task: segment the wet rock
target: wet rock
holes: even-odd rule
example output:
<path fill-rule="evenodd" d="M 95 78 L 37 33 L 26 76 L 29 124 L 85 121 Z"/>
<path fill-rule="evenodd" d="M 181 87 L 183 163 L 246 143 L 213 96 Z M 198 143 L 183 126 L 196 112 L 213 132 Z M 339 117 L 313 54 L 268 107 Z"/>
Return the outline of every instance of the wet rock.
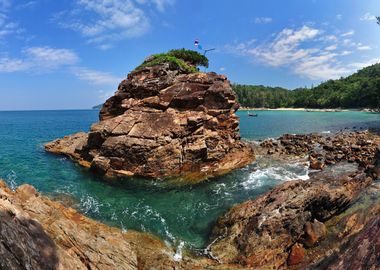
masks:
<path fill-rule="evenodd" d="M 303 244 L 295 243 L 291 248 L 287 263 L 290 266 L 296 265 L 302 262 L 305 256 L 305 250 L 302 245 Z"/>
<path fill-rule="evenodd" d="M 305 244 L 312 246 L 325 237 L 326 230 L 322 222 L 330 219 L 345 210 L 372 181 L 364 172 L 344 173 L 332 178 L 318 177 L 318 173 L 307 181 L 290 181 L 276 187 L 271 191 L 253 200 L 245 202 L 234 207 L 217 221 L 212 233 L 210 249 L 214 257 L 223 263 L 237 263 L 255 268 L 266 267 L 277 269 L 286 266 L 291 248 L 302 238 Z"/>
<path fill-rule="evenodd" d="M 127 270 L 160 269 L 173 269 L 180 267 L 180 263 L 174 261 L 173 256 L 174 252 L 162 242 L 151 235 L 132 231 L 124 232 L 97 222 L 82 215 L 73 209 L 68 208 L 37 193 L 31 185 L 22 185 L 14 192 L 7 188 L 4 182 L 0 181 L 0 269 L 57 269 L 61 270 L 68 269 L 123 269 Z"/>
<path fill-rule="evenodd" d="M 259 153 L 265 153 L 271 155 L 279 155 L 285 156 L 289 155 L 298 156 L 309 156 L 310 168 L 316 170 L 321 170 L 327 165 L 331 165 L 341 161 L 348 161 L 354 163 L 358 163 L 362 168 L 366 169 L 374 163 L 376 159 L 376 155 L 379 153 L 378 144 L 379 139 L 376 135 L 366 131 L 359 132 L 347 132 L 330 135 L 317 134 L 295 135 L 286 134 L 278 138 L 279 145 L 275 145 L 270 142 L 273 140 L 267 140 L 261 143 L 259 148 L 254 150 Z"/>
<path fill-rule="evenodd" d="M 183 177 L 193 180 L 202 179 L 212 176 L 223 174 L 252 162 L 254 158 L 253 151 L 250 145 L 240 140 L 239 129 L 239 120 L 235 113 L 239 106 L 230 84 L 226 77 L 215 73 L 202 73 L 184 74 L 182 70 L 174 69 L 169 65 L 163 64 L 137 70 L 130 73 L 127 79 L 121 82 L 115 95 L 107 100 L 100 112 L 100 122 L 94 124 L 88 134 L 80 133 L 46 144 L 46 151 L 68 155 L 82 165 L 90 168 L 97 173 L 112 176 L 128 176 L 132 175 L 155 178 Z"/>
<path fill-rule="evenodd" d="M 317 159 L 310 157 L 310 169 L 317 170 L 322 170 L 324 168 L 325 164 L 325 163 Z"/>

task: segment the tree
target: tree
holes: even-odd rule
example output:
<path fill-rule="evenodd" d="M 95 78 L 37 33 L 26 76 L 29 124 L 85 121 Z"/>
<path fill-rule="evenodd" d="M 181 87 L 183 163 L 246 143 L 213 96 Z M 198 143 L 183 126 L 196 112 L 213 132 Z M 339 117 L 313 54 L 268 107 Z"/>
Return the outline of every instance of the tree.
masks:
<path fill-rule="evenodd" d="M 380 26 L 380 16 L 378 16 L 376 17 L 377 21 L 377 25 L 378 23 Z"/>

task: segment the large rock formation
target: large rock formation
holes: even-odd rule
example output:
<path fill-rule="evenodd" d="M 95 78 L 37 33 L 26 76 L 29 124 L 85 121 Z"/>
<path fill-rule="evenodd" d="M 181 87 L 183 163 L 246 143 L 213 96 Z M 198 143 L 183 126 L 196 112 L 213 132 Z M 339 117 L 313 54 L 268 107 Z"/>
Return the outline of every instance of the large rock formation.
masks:
<path fill-rule="evenodd" d="M 280 156 L 298 156 L 308 154 L 312 157 L 317 155 L 325 166 L 321 167 L 322 171 L 312 174 L 309 181 L 296 180 L 287 182 L 276 187 L 269 192 L 253 200 L 247 201 L 234 207 L 218 220 L 213 230 L 208 250 L 212 257 L 223 264 L 239 264 L 251 269 L 282 269 L 286 268 L 307 269 L 378 269 L 380 252 L 376 237 L 379 233 L 380 199 L 380 187 L 378 182 L 380 169 L 380 136 L 366 132 L 338 134 L 333 136 L 305 135 L 287 135 L 275 141 L 267 141 L 257 148 L 257 152 Z M 360 253 L 353 251 L 359 247 Z"/>
<path fill-rule="evenodd" d="M 47 151 L 69 155 L 73 159 L 99 173 L 108 175 L 131 176 L 135 175 L 155 178 L 182 177 L 192 179 L 200 179 L 225 173 L 250 163 L 254 157 L 253 152 L 250 146 L 240 141 L 239 128 L 239 120 L 235 113 L 239 106 L 230 84 L 226 77 L 215 73 L 184 73 L 181 69 L 173 68 L 168 62 L 157 65 L 138 69 L 129 74 L 127 79 L 121 82 L 115 95 L 107 100 L 100 112 L 100 121 L 92 126 L 89 134 L 81 133 L 60 139 L 46 145 Z"/>

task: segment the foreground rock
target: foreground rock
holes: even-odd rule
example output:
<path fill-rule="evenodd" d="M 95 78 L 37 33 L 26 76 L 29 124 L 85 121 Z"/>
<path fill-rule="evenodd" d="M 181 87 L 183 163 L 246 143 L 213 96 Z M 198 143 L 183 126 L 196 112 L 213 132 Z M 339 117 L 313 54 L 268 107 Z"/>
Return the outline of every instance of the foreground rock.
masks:
<path fill-rule="evenodd" d="M 145 269 L 174 269 L 178 263 L 174 261 L 173 256 L 174 252 L 160 241 L 151 235 L 130 231 L 123 233 L 118 229 L 109 227 L 85 217 L 73 209 L 64 207 L 60 204 L 38 194 L 32 186 L 28 185 L 21 186 L 14 192 L 7 188 L 4 182 L 0 182 L 0 269 L 126 269 L 130 270 Z"/>
<path fill-rule="evenodd" d="M 304 136 L 304 141 L 298 136 L 293 136 L 291 141 L 297 138 L 297 143 L 279 143 L 278 148 L 267 146 L 265 141 L 261 152 L 270 151 L 270 155 L 284 151 L 287 157 L 291 151 L 297 156 L 314 153 L 315 147 L 322 150 L 323 162 L 330 156 L 335 159 L 335 155 L 342 155 L 334 163 L 326 164 L 320 172 L 312 174 L 309 181 L 298 180 L 286 182 L 278 186 L 269 192 L 253 200 L 247 201 L 234 207 L 218 220 L 214 228 L 208 249 L 210 256 L 222 264 L 237 264 L 252 269 L 280 269 L 284 268 L 305 269 L 372 269 L 378 269 L 380 253 L 377 238 L 380 212 L 380 187 L 377 181 L 380 162 L 380 141 L 377 135 L 366 133 L 352 133 L 321 138 L 319 135 Z M 356 145 L 347 145 L 353 141 L 359 143 L 359 152 Z M 335 142 L 327 147 L 326 142 Z M 359 247 L 361 252 L 353 251 Z M 284 144 L 293 147 L 283 147 Z M 290 135 L 286 135 L 288 141 Z"/>
<path fill-rule="evenodd" d="M 98 173 L 113 176 L 140 176 L 156 178 L 182 177 L 195 180 L 226 173 L 232 170 L 246 165 L 254 159 L 253 151 L 249 145 L 240 141 L 239 128 L 239 120 L 235 113 L 239 106 L 230 84 L 226 77 L 212 73 L 198 73 L 186 74 L 166 63 L 137 70 L 129 74 L 127 79 L 121 82 L 115 95 L 106 101 L 100 113 L 100 122 L 93 125 L 89 134 L 80 133 L 49 143 L 45 146 L 47 151 L 68 155 L 74 160 Z"/>

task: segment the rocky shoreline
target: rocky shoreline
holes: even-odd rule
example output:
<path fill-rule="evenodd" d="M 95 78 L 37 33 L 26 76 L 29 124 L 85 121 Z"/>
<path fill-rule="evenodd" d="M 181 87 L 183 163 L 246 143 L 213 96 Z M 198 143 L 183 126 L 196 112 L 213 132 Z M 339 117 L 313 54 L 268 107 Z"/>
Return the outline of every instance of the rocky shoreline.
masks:
<path fill-rule="evenodd" d="M 263 195 L 234 206 L 215 222 L 204 256 L 176 251 L 152 235 L 131 231 L 123 232 L 92 220 L 71 209 L 38 194 L 34 188 L 28 185 L 20 186 L 14 193 L 0 182 L 0 255 L 6 259 L 0 261 L 0 269 L 171 269 L 356 269 L 380 269 L 380 241 L 380 135 L 368 132 L 342 132 L 335 134 L 284 135 L 275 140 L 267 140 L 253 145 L 240 139 L 239 120 L 235 112 L 240 108 L 227 77 L 212 72 L 208 73 L 196 72 L 195 66 L 189 66 L 186 59 L 160 62 L 153 61 L 157 55 L 149 58 L 121 82 L 115 95 L 106 101 L 101 110 L 98 123 L 93 124 L 89 133 L 79 133 L 56 140 L 45 145 L 47 151 L 68 156 L 74 161 L 98 174 L 114 177 L 140 176 L 159 180 L 173 178 L 183 178 L 190 184 L 240 168 L 251 163 L 257 155 L 290 161 L 301 157 L 306 159 L 310 168 L 309 180 L 296 180 L 284 182 Z"/>
<path fill-rule="evenodd" d="M 118 229 L 108 227 L 83 216 L 72 209 L 63 206 L 40 195 L 30 185 L 23 185 L 14 192 L 10 190 L 2 183 L 0 189 L 0 205 L 2 217 L 0 224 L 0 250 L 2 256 L 11 259 L 0 262 L 0 267 L 8 269 L 24 269 L 20 265 L 31 265 L 36 269 L 123 269 L 311 269 L 379 269 L 380 241 L 380 135 L 368 132 L 350 132 L 328 135 L 315 134 L 303 135 L 284 135 L 276 140 L 266 140 L 254 146 L 255 154 L 290 160 L 296 157 L 308 157 L 311 169 L 310 180 L 296 180 L 285 182 L 257 198 L 238 204 L 218 219 L 212 231 L 206 253 L 207 257 L 190 255 L 186 251 L 181 257 L 176 255 L 175 251 L 153 236 L 133 231 L 122 232 Z M 44 268 L 39 261 L 54 266 Z M 9 254 L 8 250 L 18 250 L 18 253 Z M 9 228 L 17 228 L 10 235 Z M 25 240 L 32 244 L 25 245 Z"/>
<path fill-rule="evenodd" d="M 219 219 L 213 230 L 212 240 L 209 249 L 215 259 L 222 263 L 235 263 L 253 269 L 281 269 L 285 268 L 304 269 L 309 268 L 322 269 L 378 269 L 380 250 L 372 250 L 370 246 L 379 246 L 378 240 L 369 236 L 379 234 L 378 220 L 380 216 L 379 182 L 380 170 L 380 136 L 367 132 L 354 132 L 329 135 L 314 134 L 304 135 L 285 135 L 275 140 L 266 140 L 256 146 L 255 153 L 290 160 L 295 157 L 305 156 L 309 158 L 311 172 L 309 181 L 300 180 L 288 181 L 256 199 L 234 206 L 230 211 Z M 350 255 L 348 250 L 356 248 L 349 242 L 364 238 L 368 240 L 357 245 L 362 249 L 362 253 Z"/>

